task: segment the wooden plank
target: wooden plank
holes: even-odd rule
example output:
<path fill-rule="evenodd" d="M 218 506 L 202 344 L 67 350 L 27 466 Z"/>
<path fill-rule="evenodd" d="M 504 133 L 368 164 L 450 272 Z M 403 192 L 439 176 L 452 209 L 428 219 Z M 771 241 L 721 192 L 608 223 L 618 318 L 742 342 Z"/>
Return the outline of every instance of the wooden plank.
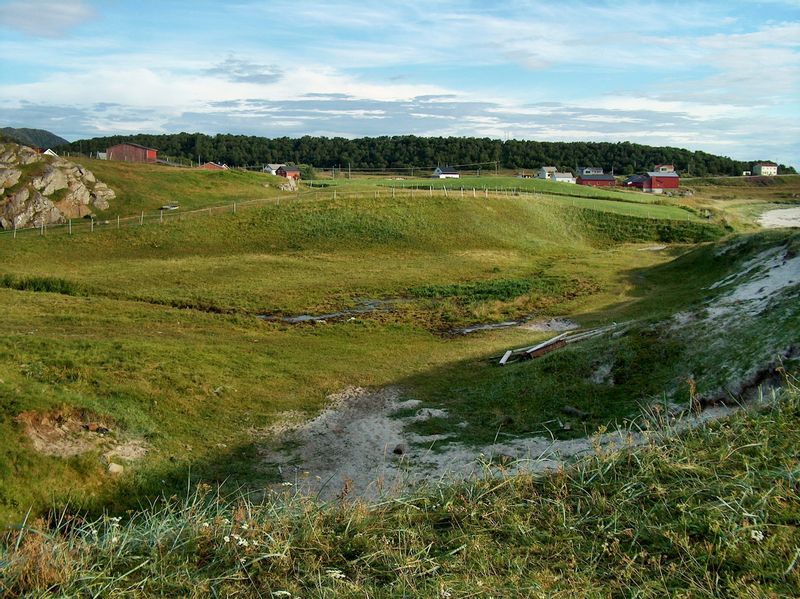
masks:
<path fill-rule="evenodd" d="M 525 350 L 525 353 L 530 354 L 536 351 L 560 340 L 567 336 L 570 333 L 564 332 L 548 340 L 531 347 Z"/>
<path fill-rule="evenodd" d="M 511 350 L 507 350 L 509 351 L 506 351 L 502 358 L 500 360 L 499 364 L 504 366 L 513 353 L 513 351 Z"/>

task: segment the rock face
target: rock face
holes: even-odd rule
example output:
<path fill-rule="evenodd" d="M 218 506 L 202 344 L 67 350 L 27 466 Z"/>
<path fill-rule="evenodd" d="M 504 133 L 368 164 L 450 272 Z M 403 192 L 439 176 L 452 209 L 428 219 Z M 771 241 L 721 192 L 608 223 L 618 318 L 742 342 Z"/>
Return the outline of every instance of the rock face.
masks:
<path fill-rule="evenodd" d="M 6 229 L 32 227 L 62 223 L 71 218 L 80 218 L 93 213 L 93 210 L 106 210 L 109 206 L 109 202 L 115 198 L 115 193 L 105 184 L 96 180 L 95 176 L 86 168 L 58 157 L 41 155 L 31 148 L 10 143 L 0 145 L 0 228 Z"/>

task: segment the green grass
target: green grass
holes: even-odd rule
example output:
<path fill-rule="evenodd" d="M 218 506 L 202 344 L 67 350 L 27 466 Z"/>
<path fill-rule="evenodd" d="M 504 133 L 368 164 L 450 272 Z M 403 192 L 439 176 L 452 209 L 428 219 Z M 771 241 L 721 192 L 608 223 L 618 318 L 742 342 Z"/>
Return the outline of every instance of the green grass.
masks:
<path fill-rule="evenodd" d="M 276 188 L 286 180 L 261 173 L 234 170 L 222 171 L 207 171 L 199 169 L 181 168 L 158 165 L 138 164 L 82 158 L 73 159 L 87 168 L 101 181 L 109 185 L 116 194 L 116 199 L 111 201 L 109 210 L 98 212 L 98 217 L 103 219 L 138 215 L 143 211 L 147 213 L 157 212 L 162 205 L 174 202 L 180 204 L 180 210 L 189 210 L 232 203 L 238 201 L 275 197 L 287 195 Z"/>
<path fill-rule="evenodd" d="M 705 425 L 674 438 L 653 434 L 644 448 L 601 452 L 568 469 L 537 478 L 526 475 L 505 476 L 501 467 L 486 467 L 495 476 L 458 485 L 445 485 L 370 507 L 351 503 L 323 505 L 288 494 L 257 505 L 244 498 L 217 496 L 209 487 L 175 496 L 120 520 L 109 517 L 86 521 L 55 513 L 49 522 L 31 521 L 7 534 L 0 548 L 0 590 L 12 595 L 45 597 L 87 594 L 132 597 L 168 596 L 315 597 L 569 596 L 706 597 L 796 596 L 800 587 L 800 543 L 797 447 L 800 443 L 800 408 L 797 388 L 793 385 L 776 404 Z"/>
<path fill-rule="evenodd" d="M 36 513 L 68 499 L 90 511 L 133 508 L 146 498 L 181 487 L 191 472 L 192 479 L 258 486 L 277 477 L 274 465 L 261 459 L 253 431 L 269 426 L 290 410 L 311 416 L 324 406 L 326 396 L 348 386 L 400 385 L 430 405 L 447 407 L 455 417 L 429 424 L 451 430 L 464 415 L 464 441 L 479 443 L 492 439 L 509 414 L 516 414 L 504 433 L 513 435 L 536 430 L 566 402 L 592 408 L 591 427 L 629 418 L 639 404 L 681 384 L 681 377 L 698 364 L 712 372 L 716 361 L 699 362 L 684 350 L 687 341 L 641 327 L 608 350 L 629 378 L 609 389 L 586 383 L 601 346 L 587 345 L 546 360 L 503 370 L 492 367 L 486 358 L 511 347 L 535 343 L 547 335 L 518 330 L 499 331 L 456 339 L 441 334 L 459 326 L 524 317 L 570 316 L 588 325 L 668 313 L 704 295 L 701 286 L 729 273 L 748 253 L 713 263 L 711 247 L 694 250 L 685 245 L 715 239 L 726 232 L 720 226 L 701 222 L 640 218 L 530 196 L 481 198 L 367 195 L 323 192 L 226 214 L 167 219 L 164 224 L 100 229 L 93 234 L 1 237 L 4 260 L 0 272 L 4 325 L 0 335 L 0 468 L 0 522 L 19 517 L 31 505 Z M 24 410 L 87 409 L 115 423 L 119 435 L 147 441 L 151 452 L 118 482 L 108 482 L 98 454 L 66 459 L 36 454 L 14 420 Z M 353 321 L 296 327 L 257 319 L 255 314 L 318 314 L 357 305 L 362 299 L 405 299 L 391 311 L 360 315 Z M 641 251 L 641 243 L 678 243 L 664 252 Z M 754 356 L 760 360 L 778 339 L 759 347 Z M 609 202 L 636 209 L 677 208 Z M 669 273 L 664 264 L 686 254 Z"/>

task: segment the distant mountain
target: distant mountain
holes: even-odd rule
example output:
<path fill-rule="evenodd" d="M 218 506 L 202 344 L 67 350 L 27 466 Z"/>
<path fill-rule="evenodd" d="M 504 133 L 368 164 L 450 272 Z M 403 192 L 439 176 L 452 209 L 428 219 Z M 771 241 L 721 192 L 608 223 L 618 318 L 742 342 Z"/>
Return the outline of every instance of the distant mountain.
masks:
<path fill-rule="evenodd" d="M 5 137 L 25 145 L 44 148 L 50 148 L 69 143 L 67 140 L 46 130 L 26 128 L 19 128 L 5 127 L 0 129 L 0 133 Z"/>

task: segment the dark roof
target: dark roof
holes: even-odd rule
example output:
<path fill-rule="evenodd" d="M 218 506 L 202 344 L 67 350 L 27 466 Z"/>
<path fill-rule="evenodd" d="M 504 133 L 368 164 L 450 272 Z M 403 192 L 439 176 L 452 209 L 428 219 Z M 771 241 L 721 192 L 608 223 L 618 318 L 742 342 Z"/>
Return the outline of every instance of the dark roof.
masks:
<path fill-rule="evenodd" d="M 580 175 L 579 178 L 585 181 L 587 180 L 592 181 L 614 181 L 617 179 L 613 175 L 609 174 L 594 174 L 590 175 Z"/>
<path fill-rule="evenodd" d="M 779 166 L 775 163 L 771 162 L 762 162 L 754 164 L 754 168 L 756 166 Z"/>
<path fill-rule="evenodd" d="M 648 175 L 644 174 L 635 174 L 628 177 L 625 181 L 626 184 L 640 183 L 645 181 L 648 179 Z"/>
<path fill-rule="evenodd" d="M 443 174 L 458 174 L 458 171 L 454 168 L 449 166 L 446 166 L 442 167 L 437 167 L 439 171 Z"/>

